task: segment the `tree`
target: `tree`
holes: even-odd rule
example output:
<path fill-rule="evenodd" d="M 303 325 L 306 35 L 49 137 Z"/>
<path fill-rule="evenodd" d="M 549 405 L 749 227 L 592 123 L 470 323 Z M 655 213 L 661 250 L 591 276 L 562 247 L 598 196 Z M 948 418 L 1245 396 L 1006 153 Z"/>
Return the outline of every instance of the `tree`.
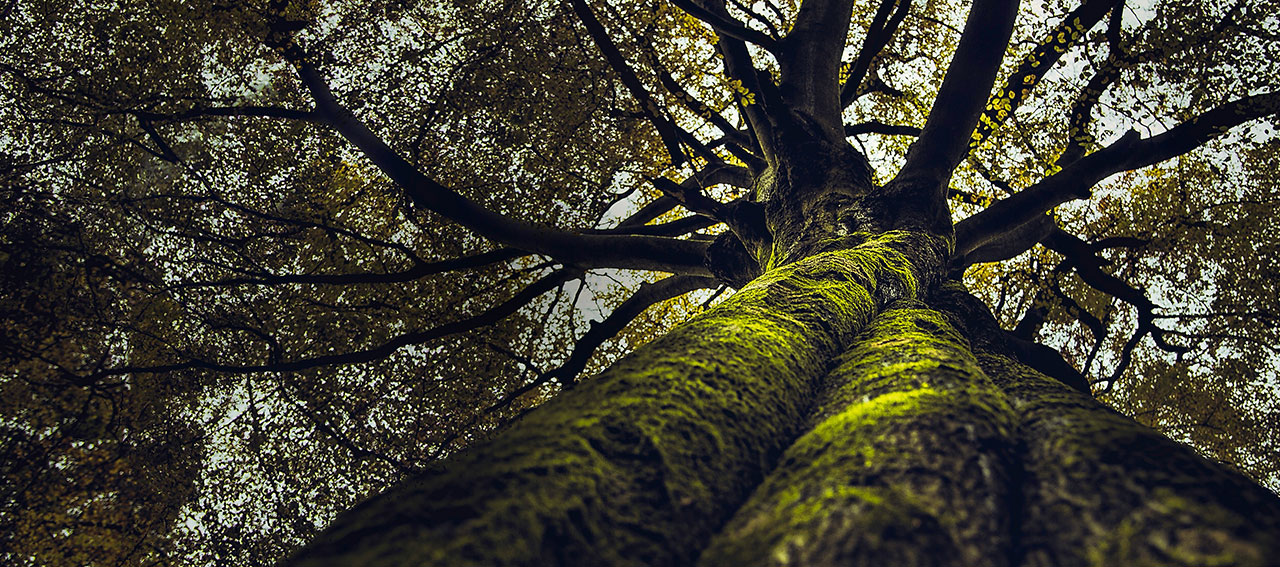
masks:
<path fill-rule="evenodd" d="M 21 564 L 270 562 L 293 552 L 292 564 L 697 564 L 1264 565 L 1276 551 L 1280 501 L 1254 480 L 1275 484 L 1276 231 L 1277 18 L 1264 3 L 972 2 L 757 1 L 340 3 L 12 2 L 0 14 L 10 28 L 1 58 L 5 360 L 3 407 L 5 560 Z"/>

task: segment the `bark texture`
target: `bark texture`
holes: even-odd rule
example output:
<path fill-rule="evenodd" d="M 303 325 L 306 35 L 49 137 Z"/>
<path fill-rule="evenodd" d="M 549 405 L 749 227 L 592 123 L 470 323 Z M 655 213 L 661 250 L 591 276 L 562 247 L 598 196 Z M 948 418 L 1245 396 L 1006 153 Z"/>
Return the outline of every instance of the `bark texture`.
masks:
<path fill-rule="evenodd" d="M 887 235 L 856 247 L 820 254 L 767 273 L 712 310 L 643 347 L 596 378 L 546 404 L 488 444 L 465 453 L 442 474 L 418 480 L 378 496 L 339 518 L 322 537 L 292 561 L 298 565 L 690 565 L 710 538 L 758 484 L 806 423 L 820 380 L 867 322 L 889 302 L 919 294 L 912 260 L 897 249 L 919 245 L 910 238 Z"/>
<path fill-rule="evenodd" d="M 1135 566 L 1206 565 L 1259 566 L 1276 564 L 1280 557 L 1280 500 L 1272 493 L 1240 475 L 1199 456 L 1195 452 L 1069 388 L 1003 356 L 983 354 L 979 362 L 1007 393 L 1019 416 L 1021 448 L 1024 469 L 1022 514 L 1024 518 L 1020 566 L 1091 565 L 1131 565 Z"/>
<path fill-rule="evenodd" d="M 816 425 L 787 450 L 781 463 L 703 555 L 700 565 L 935 565 L 1008 566 L 1012 547 L 1009 513 L 1014 466 L 1011 439 L 1015 421 L 1012 409 L 979 368 L 965 341 L 936 310 L 900 307 L 880 314 L 828 378 L 828 389 L 815 416 Z"/>
<path fill-rule="evenodd" d="M 988 310 L 956 285 L 922 288 L 920 264 L 939 255 L 921 235 L 890 233 L 851 248 L 830 251 L 769 271 L 714 309 L 641 348 L 600 376 L 542 406 L 489 443 L 460 455 L 445 472 L 397 487 L 340 517 L 323 536 L 293 560 L 292 565 L 953 565 L 957 566 L 1268 565 L 1278 552 L 1274 536 L 1280 532 L 1280 502 L 1275 495 L 1015 360 Z"/>

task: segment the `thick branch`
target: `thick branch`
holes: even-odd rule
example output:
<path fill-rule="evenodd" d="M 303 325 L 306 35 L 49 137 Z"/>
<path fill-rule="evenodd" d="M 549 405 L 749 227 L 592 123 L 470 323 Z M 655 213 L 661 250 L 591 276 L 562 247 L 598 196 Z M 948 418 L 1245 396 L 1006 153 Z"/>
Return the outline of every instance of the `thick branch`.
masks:
<path fill-rule="evenodd" d="M 1280 94 L 1270 93 L 1246 97 L 1219 106 L 1154 137 L 1142 139 L 1132 130 L 1107 147 L 1075 161 L 1057 173 L 967 219 L 956 225 L 956 256 L 965 255 L 1043 215 L 1054 207 L 1070 200 L 1088 197 L 1093 186 L 1107 177 L 1119 172 L 1148 166 L 1187 153 L 1239 124 L 1280 111 Z"/>
<path fill-rule="evenodd" d="M 1140 142 L 1115 172 L 1148 166 L 1186 153 L 1204 144 L 1235 126 L 1265 116 L 1280 112 L 1280 93 L 1275 92 L 1249 96 L 1220 105 L 1168 131 Z"/>
<path fill-rule="evenodd" d="M 968 142 L 983 110 L 1010 37 L 1018 5 L 1018 0 L 976 0 L 970 9 L 965 29 L 921 134 L 909 151 L 904 166 L 894 181 L 913 193 L 920 192 L 915 198 L 944 200 L 946 186 L 952 172 L 968 151 Z"/>
<path fill-rule="evenodd" d="M 963 256 L 1006 236 L 1024 230 L 1022 225 L 1032 221 L 1037 221 L 1056 206 L 1070 200 L 1088 197 L 1093 186 L 1110 175 L 1120 170 L 1127 156 L 1139 142 L 1137 132 L 1132 130 L 1109 146 L 1073 163 L 1062 170 L 962 221 L 956 225 L 956 257 Z"/>
<path fill-rule="evenodd" d="M 841 113 L 839 73 L 843 52 L 852 14 L 853 0 L 807 0 L 801 4 L 792 31 L 782 40 L 778 56 L 781 72 L 779 91 L 790 109 L 807 113 L 835 140 L 843 140 Z"/>
<path fill-rule="evenodd" d="M 1004 231 L 986 240 L 982 244 L 971 250 L 961 251 L 960 246 L 963 222 L 957 226 L 957 247 L 952 267 L 962 270 L 973 264 L 1003 261 L 1017 256 L 1041 241 L 1056 226 L 1051 216 L 1042 214 L 1029 221 L 1016 225 L 1013 229 Z"/>
<path fill-rule="evenodd" d="M 299 74 L 317 102 L 317 109 L 336 130 L 359 149 L 385 174 L 404 189 L 416 206 L 435 212 L 497 242 L 526 251 L 547 255 L 567 264 L 583 267 L 608 267 L 641 269 L 701 275 L 710 274 L 702 264 L 706 244 L 692 241 L 646 236 L 584 235 L 514 220 L 484 208 L 423 174 L 393 150 L 347 109 L 340 104 L 316 69 L 301 59 L 295 59 Z"/>

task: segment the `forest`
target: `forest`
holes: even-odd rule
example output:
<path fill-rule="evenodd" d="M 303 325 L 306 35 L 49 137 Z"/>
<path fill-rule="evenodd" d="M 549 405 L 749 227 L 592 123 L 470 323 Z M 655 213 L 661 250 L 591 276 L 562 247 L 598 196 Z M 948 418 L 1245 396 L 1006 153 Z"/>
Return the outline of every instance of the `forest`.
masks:
<path fill-rule="evenodd" d="M 248 565 L 1269 565 L 1280 550 L 1280 185 L 1280 15 L 1269 0 L 372 0 L 0 0 L 0 425 L 0 563 L 18 566 Z"/>

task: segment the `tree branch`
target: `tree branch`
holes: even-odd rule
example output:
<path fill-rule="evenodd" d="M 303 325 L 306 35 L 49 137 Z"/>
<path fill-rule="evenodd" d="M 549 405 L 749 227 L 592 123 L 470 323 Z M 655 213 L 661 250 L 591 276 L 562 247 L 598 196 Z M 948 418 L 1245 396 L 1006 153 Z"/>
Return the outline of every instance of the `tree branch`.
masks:
<path fill-rule="evenodd" d="M 664 236 L 673 237 L 687 234 L 714 226 L 721 223 L 721 221 L 701 214 L 694 214 L 669 222 L 650 225 L 635 225 L 621 226 L 610 229 L 601 229 L 585 231 L 590 234 L 622 234 Z"/>
<path fill-rule="evenodd" d="M 1048 37 L 1023 58 L 1018 67 L 1001 88 L 989 100 L 970 141 L 970 149 L 975 149 L 1007 120 L 1030 94 L 1044 75 L 1061 57 L 1074 44 L 1112 9 L 1118 10 L 1119 0 L 1084 0 L 1086 1 L 1066 16 L 1062 22 L 1050 30 Z"/>
<path fill-rule="evenodd" d="M 767 109 L 775 104 L 770 99 L 771 82 L 767 87 L 761 83 L 761 74 L 754 64 L 744 41 L 717 31 L 717 48 L 723 59 L 725 74 L 731 79 L 738 81 L 750 96 L 745 96 L 741 93 L 735 93 L 735 98 L 738 102 L 749 132 L 755 141 L 766 163 L 772 164 L 776 161 L 772 147 L 773 133 L 773 126 L 768 116 Z M 697 9 L 707 11 L 718 17 L 731 20 L 723 1 L 713 0 L 710 8 L 694 4 L 693 0 L 683 0 L 675 3 L 688 11 L 682 4 L 688 4 Z"/>
<path fill-rule="evenodd" d="M 1021 191 L 956 224 L 956 241 L 955 256 L 965 256 L 984 246 L 1009 234 L 1025 230 L 1022 225 L 1032 221 L 1043 222 L 1039 219 L 1055 207 L 1070 200 L 1088 197 L 1093 186 L 1111 174 L 1115 173 L 1138 142 L 1138 133 L 1131 130 L 1110 146 L 1073 163 L 1060 171 Z"/>
<path fill-rule="evenodd" d="M 936 188 L 943 185 L 968 150 L 967 144 L 983 110 L 1010 37 L 1018 5 L 1018 0 L 976 0 L 971 8 L 958 46 L 920 136 L 910 150 L 899 177 L 907 176 Z"/>
<path fill-rule="evenodd" d="M 236 374 L 263 372 L 294 372 L 324 366 L 355 364 L 378 360 L 389 356 L 402 347 L 419 344 L 451 335 L 469 331 L 493 324 L 511 315 L 537 297 L 579 276 L 582 272 L 576 269 L 562 268 L 539 279 L 506 301 L 477 315 L 424 330 L 403 334 L 379 346 L 364 350 L 306 358 L 291 361 L 254 365 L 235 365 L 197 359 L 172 364 L 149 366 L 126 366 L 101 370 L 85 376 L 71 376 L 73 383 L 84 385 L 93 384 L 105 377 L 143 373 L 161 373 L 185 370 L 199 369 Z"/>
<path fill-rule="evenodd" d="M 692 212 L 704 215 L 723 222 L 727 220 L 726 205 L 714 199 L 708 197 L 696 188 L 691 188 L 662 177 L 648 178 L 648 180 L 665 195 L 673 198 L 682 206 Z"/>
<path fill-rule="evenodd" d="M 780 95 L 789 108 L 806 113 L 818 123 L 834 140 L 843 139 L 841 113 L 839 71 L 852 14 L 853 0 L 807 0 L 801 4 L 792 29 L 782 41 L 776 54 L 781 68 Z"/>
<path fill-rule="evenodd" d="M 720 164 L 714 164 L 692 174 L 679 184 L 683 187 L 689 189 L 698 189 L 710 187 L 719 184 L 729 184 L 737 187 L 748 188 L 752 187 L 752 178 L 750 172 L 745 168 Z M 663 195 L 644 206 L 638 211 L 619 223 L 615 230 L 627 227 L 634 227 L 644 225 L 671 210 L 679 204 L 675 199 L 667 195 Z"/>
<path fill-rule="evenodd" d="M 1094 137 L 1086 131 L 1094 108 L 1107 88 L 1120 77 L 1123 71 L 1135 65 L 1162 60 L 1171 55 L 1193 48 L 1209 38 L 1176 38 L 1159 48 L 1152 48 L 1136 53 L 1129 53 L 1121 42 L 1122 20 L 1118 12 L 1123 6 L 1123 0 L 1113 11 L 1108 26 L 1106 37 L 1110 53 L 1099 69 L 1080 92 L 1071 110 L 1068 132 L 1068 145 L 1058 159 L 1058 165 L 1064 167 L 1082 156 L 1087 146 L 1094 142 Z M 1243 6 L 1237 2 L 1215 26 L 1211 35 L 1221 34 L 1228 28 L 1233 18 Z"/>
<path fill-rule="evenodd" d="M 358 148 L 385 174 L 404 189 L 415 206 L 435 212 L 499 243 L 530 252 L 547 255 L 567 264 L 583 267 L 607 267 L 641 269 L 700 275 L 710 274 L 702 263 L 707 244 L 693 241 L 647 236 L 606 235 L 585 235 L 511 219 L 484 208 L 423 174 L 398 154 L 338 101 L 316 69 L 299 54 L 293 54 L 291 59 L 316 102 L 318 111 L 341 135 Z"/>
<path fill-rule="evenodd" d="M 661 110 L 617 47 L 607 31 L 591 10 L 584 0 L 568 0 L 573 10 L 611 67 L 618 74 L 620 79 L 639 104 L 642 112 L 657 131 L 665 146 L 674 166 L 678 166 L 688 160 L 680 145 L 682 138 L 679 127 L 663 115 Z"/>
<path fill-rule="evenodd" d="M 1063 255 L 1085 283 L 1096 289 L 1132 305 L 1138 310 L 1138 327 L 1136 331 L 1144 335 L 1150 333 L 1158 347 L 1169 352 L 1178 353 L 1188 352 L 1190 348 L 1168 343 L 1164 336 L 1164 331 L 1154 324 L 1156 304 L 1149 299 L 1141 290 L 1135 288 L 1104 270 L 1104 261 L 1095 254 L 1090 244 L 1056 226 L 1043 241 L 1045 246 Z"/>
<path fill-rule="evenodd" d="M 1010 37 L 1018 5 L 1018 0 L 975 0 L 967 17 L 965 30 L 919 137 L 909 150 L 903 167 L 885 189 L 890 198 L 925 203 L 934 230 L 950 230 L 950 219 L 945 200 L 947 184 L 953 171 L 968 151 L 968 141 L 983 110 Z"/>
<path fill-rule="evenodd" d="M 664 69 L 658 71 L 659 82 L 683 105 L 692 112 L 709 121 L 722 132 L 727 142 L 744 149 L 750 148 L 758 152 L 753 142 L 747 134 L 738 130 L 719 113 L 715 111 L 701 101 L 695 98 Z"/>
<path fill-rule="evenodd" d="M 877 10 L 862 46 L 841 89 L 840 98 L 841 109 L 848 106 L 863 92 L 867 92 L 863 86 L 875 57 L 888 45 L 899 26 L 910 10 L 911 0 L 881 0 L 881 4 Z"/>
<path fill-rule="evenodd" d="M 695 18 L 707 24 L 720 36 L 754 44 L 772 52 L 777 49 L 777 42 L 771 37 L 761 32 L 747 27 L 732 17 L 725 10 L 715 11 L 704 8 L 693 0 L 671 0 L 672 4 L 683 10 Z"/>
<path fill-rule="evenodd" d="M 1187 153 L 1239 124 L 1280 111 L 1280 94 L 1268 93 L 1250 96 L 1223 104 L 1156 136 L 1140 140 L 1138 133 L 1132 130 L 1107 147 L 1073 162 L 1060 171 L 968 218 L 956 225 L 956 256 L 963 256 L 1043 215 L 1054 207 L 1070 200 L 1089 197 L 1093 186 L 1107 177 L 1119 172 L 1148 166 Z"/>

